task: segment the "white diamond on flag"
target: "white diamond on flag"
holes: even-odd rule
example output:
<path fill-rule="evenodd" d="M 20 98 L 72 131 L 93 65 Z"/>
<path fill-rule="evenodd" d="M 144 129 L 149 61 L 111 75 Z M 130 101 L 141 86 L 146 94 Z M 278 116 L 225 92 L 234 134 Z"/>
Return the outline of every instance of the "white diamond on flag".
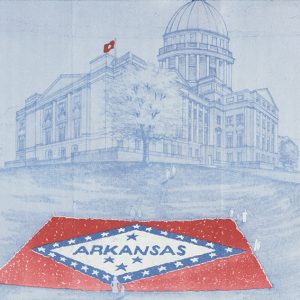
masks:
<path fill-rule="evenodd" d="M 165 231 L 158 229 L 148 227 L 138 224 L 132 226 L 128 226 L 85 236 L 77 237 L 68 240 L 42 245 L 33 249 L 33 251 L 38 253 L 64 265 L 109 284 L 115 275 L 120 283 L 133 281 L 143 278 L 155 276 L 188 267 L 194 266 L 220 258 L 228 257 L 234 255 L 242 253 L 244 251 L 235 247 L 228 251 L 228 246 L 224 246 L 216 243 L 212 244 L 207 241 L 189 237 L 181 234 Z"/>

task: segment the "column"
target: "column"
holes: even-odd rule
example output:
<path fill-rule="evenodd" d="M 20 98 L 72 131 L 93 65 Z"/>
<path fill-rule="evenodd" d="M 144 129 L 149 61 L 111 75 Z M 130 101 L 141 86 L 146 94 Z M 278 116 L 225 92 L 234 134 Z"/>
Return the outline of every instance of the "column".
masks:
<path fill-rule="evenodd" d="M 179 58 L 177 55 L 175 58 L 175 67 L 177 71 L 179 68 Z"/>
<path fill-rule="evenodd" d="M 224 61 L 224 80 L 223 80 L 226 86 L 228 83 L 227 77 L 228 79 L 227 74 L 227 63 L 228 62 Z"/>
<path fill-rule="evenodd" d="M 206 56 L 206 76 L 209 76 L 210 61 L 209 56 Z"/>
<path fill-rule="evenodd" d="M 197 69 L 197 80 L 201 79 L 200 78 L 200 55 L 199 54 L 195 57 L 197 57 L 197 67 L 196 65 Z"/>
<path fill-rule="evenodd" d="M 216 77 L 220 79 L 220 61 L 217 57 L 216 60 Z"/>
<path fill-rule="evenodd" d="M 54 141 L 55 143 L 57 139 L 56 138 L 56 107 L 57 105 L 56 101 L 53 101 L 52 104 L 52 144 Z"/>
<path fill-rule="evenodd" d="M 186 67 L 185 65 L 186 69 L 186 80 L 189 80 L 189 56 L 188 55 L 184 56 L 186 57 Z"/>
<path fill-rule="evenodd" d="M 71 139 L 73 138 L 72 133 L 72 102 L 72 96 L 70 92 L 67 96 L 67 111 L 68 109 L 67 116 L 67 139 Z"/>

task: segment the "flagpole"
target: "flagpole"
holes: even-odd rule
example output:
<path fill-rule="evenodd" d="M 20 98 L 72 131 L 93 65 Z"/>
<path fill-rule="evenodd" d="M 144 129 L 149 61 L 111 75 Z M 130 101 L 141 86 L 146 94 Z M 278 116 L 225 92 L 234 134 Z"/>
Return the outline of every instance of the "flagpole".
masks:
<path fill-rule="evenodd" d="M 104 91 L 105 99 L 105 110 L 104 108 L 105 116 L 104 121 L 105 139 L 105 149 L 107 149 L 107 71 L 108 59 L 108 55 L 109 54 L 105 53 L 105 76 L 104 81 L 105 87 Z"/>

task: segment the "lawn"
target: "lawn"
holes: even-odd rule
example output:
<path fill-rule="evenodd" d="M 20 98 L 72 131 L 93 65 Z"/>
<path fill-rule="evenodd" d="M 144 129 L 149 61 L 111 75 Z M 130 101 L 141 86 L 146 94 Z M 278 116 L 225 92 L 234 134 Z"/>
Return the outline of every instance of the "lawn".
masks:
<path fill-rule="evenodd" d="M 0 255 L 0 265 L 4 265 L 34 234 L 52 215 L 90 218 L 157 220 L 173 220 L 215 218 L 228 218 L 230 207 L 234 209 L 235 217 L 246 209 L 249 213 L 249 221 L 244 225 L 237 219 L 238 226 L 252 246 L 257 237 L 261 242 L 261 250 L 255 253 L 274 287 L 270 290 L 259 290 L 227 292 L 215 292 L 150 294 L 128 293 L 124 299 L 275 299 L 300 299 L 299 281 L 300 271 L 299 265 L 300 207 L 299 201 L 300 191 L 300 184 L 282 179 L 278 176 L 270 178 L 267 173 L 241 171 L 226 170 L 178 165 L 175 178 L 163 185 L 167 165 L 153 164 L 146 167 L 141 164 L 115 163 L 96 163 L 88 164 L 48 166 L 6 170 L 0 171 L 0 185 L 1 193 L 0 212 L 1 218 L 0 239 L 1 250 Z M 49 290 L 9 286 L 0 286 L 1 299 L 95 299 L 114 299 L 110 293 L 99 293 L 59 290 Z"/>

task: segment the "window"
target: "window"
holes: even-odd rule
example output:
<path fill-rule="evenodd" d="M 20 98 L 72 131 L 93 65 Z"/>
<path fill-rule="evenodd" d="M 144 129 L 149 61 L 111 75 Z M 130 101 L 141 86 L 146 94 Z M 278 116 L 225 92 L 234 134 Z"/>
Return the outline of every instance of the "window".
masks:
<path fill-rule="evenodd" d="M 190 42 L 196 42 L 196 33 L 191 33 L 190 36 Z"/>
<path fill-rule="evenodd" d="M 260 135 L 256 135 L 256 147 L 259 148 L 260 148 Z"/>
<path fill-rule="evenodd" d="M 238 132 L 237 135 L 237 147 L 243 147 L 243 133 L 242 132 Z"/>
<path fill-rule="evenodd" d="M 237 98 L 237 100 L 240 101 L 244 100 L 244 95 L 240 94 L 242 95 L 238 95 Z"/>
<path fill-rule="evenodd" d="M 262 123 L 262 128 L 265 129 L 266 129 L 266 121 L 264 117 L 263 116 Z"/>
<path fill-rule="evenodd" d="M 256 160 L 257 162 L 260 161 L 260 153 L 256 153 Z"/>
<path fill-rule="evenodd" d="M 164 154 L 168 154 L 169 150 L 168 148 L 169 148 L 167 143 L 163 143 L 163 152 Z"/>
<path fill-rule="evenodd" d="M 217 151 L 216 154 L 216 159 L 217 161 L 221 161 L 221 153 Z"/>
<path fill-rule="evenodd" d="M 208 129 L 209 128 L 205 127 L 204 132 L 204 144 L 207 145 L 208 145 Z"/>
<path fill-rule="evenodd" d="M 188 152 L 188 156 L 191 157 L 192 157 L 192 149 L 193 148 L 189 147 Z"/>
<path fill-rule="evenodd" d="M 221 133 L 219 130 L 216 134 L 216 141 L 217 147 L 221 147 Z"/>
<path fill-rule="evenodd" d="M 180 43 L 185 43 L 185 35 L 180 35 Z"/>
<path fill-rule="evenodd" d="M 267 125 L 267 131 L 270 131 L 270 122 L 268 120 Z"/>
<path fill-rule="evenodd" d="M 237 155 L 237 161 L 240 162 L 242 161 L 242 152 L 238 152 Z"/>
<path fill-rule="evenodd" d="M 174 57 L 170 57 L 169 60 L 169 67 L 168 65 L 169 69 L 175 69 L 176 67 L 176 58 Z"/>
<path fill-rule="evenodd" d="M 67 115 L 67 106 L 66 101 L 64 101 L 59 103 L 58 102 L 57 111 L 57 118 L 58 120 L 65 119 Z"/>
<path fill-rule="evenodd" d="M 225 100 L 227 101 L 225 102 L 230 103 L 234 102 L 234 97 L 230 97 Z"/>
<path fill-rule="evenodd" d="M 25 148 L 25 135 L 20 135 L 22 136 L 18 136 L 18 150 L 24 150 Z"/>
<path fill-rule="evenodd" d="M 236 125 L 238 126 L 239 125 L 243 125 L 244 123 L 244 115 L 242 114 L 237 114 L 236 117 Z"/>
<path fill-rule="evenodd" d="M 195 149 L 195 157 L 198 158 L 199 158 L 199 149 Z"/>
<path fill-rule="evenodd" d="M 66 157 L 66 149 L 65 148 L 61 148 L 60 151 L 60 157 L 63 159 L 67 158 Z"/>
<path fill-rule="evenodd" d="M 220 41 L 220 47 L 223 48 L 224 48 L 224 40 L 222 38 Z"/>
<path fill-rule="evenodd" d="M 180 145 L 178 145 L 178 150 L 177 148 L 178 154 L 178 155 L 182 155 L 182 146 Z"/>
<path fill-rule="evenodd" d="M 216 37 L 212 37 L 212 45 L 217 46 L 217 38 Z"/>
<path fill-rule="evenodd" d="M 135 142 L 135 150 L 140 150 L 141 148 L 141 141 L 138 139 L 136 139 Z"/>
<path fill-rule="evenodd" d="M 47 161 L 48 160 L 51 160 L 53 156 L 52 150 L 47 150 L 46 153 L 45 157 Z"/>
<path fill-rule="evenodd" d="M 185 56 L 179 56 L 178 60 L 179 62 L 179 72 L 184 78 L 186 75 L 186 61 Z"/>
<path fill-rule="evenodd" d="M 232 162 L 233 160 L 233 153 L 229 152 L 228 154 L 227 152 L 227 160 L 228 162 Z"/>
<path fill-rule="evenodd" d="M 205 34 L 203 34 L 202 37 L 202 43 L 207 44 L 208 44 L 208 36 Z"/>
<path fill-rule="evenodd" d="M 265 150 L 265 143 L 266 145 L 265 140 L 265 136 L 262 136 L 262 150 Z"/>
<path fill-rule="evenodd" d="M 217 118 L 217 125 L 221 125 L 221 116 L 218 115 Z"/>
<path fill-rule="evenodd" d="M 196 68 L 197 61 L 196 59 L 196 55 L 190 55 L 189 58 L 189 80 L 195 80 L 197 79 Z"/>
<path fill-rule="evenodd" d="M 267 140 L 266 151 L 269 152 L 270 150 L 270 138 L 267 138 Z"/>
<path fill-rule="evenodd" d="M 71 150 L 71 155 L 73 156 L 77 153 L 78 153 L 79 148 L 78 145 L 74 144 L 76 145 L 72 145 Z"/>
<path fill-rule="evenodd" d="M 260 116 L 258 112 L 256 116 L 256 121 L 257 127 L 260 127 L 260 119 L 261 121 Z"/>
<path fill-rule="evenodd" d="M 275 126 L 276 125 L 272 124 L 272 134 L 275 134 Z"/>
<path fill-rule="evenodd" d="M 80 136 L 80 121 L 81 120 L 77 119 L 75 120 L 74 121 L 74 138 L 79 138 Z"/>
<path fill-rule="evenodd" d="M 171 153 L 172 155 L 176 155 L 176 145 L 175 144 L 171 144 Z"/>
<path fill-rule="evenodd" d="M 122 148 L 123 148 L 123 140 L 117 140 L 117 147 Z"/>
<path fill-rule="evenodd" d="M 232 125 L 233 125 L 233 116 L 227 116 L 226 119 L 226 124 L 227 126 Z"/>
<path fill-rule="evenodd" d="M 66 135 L 66 128 L 65 124 L 60 124 L 58 127 L 58 141 L 60 142 L 65 141 Z"/>
<path fill-rule="evenodd" d="M 52 138 L 52 128 L 46 128 L 45 131 L 45 144 L 50 144 L 52 141 L 51 142 Z"/>
<path fill-rule="evenodd" d="M 233 146 L 233 135 L 232 133 L 228 133 L 226 137 L 226 144 L 227 148 L 232 148 Z"/>

